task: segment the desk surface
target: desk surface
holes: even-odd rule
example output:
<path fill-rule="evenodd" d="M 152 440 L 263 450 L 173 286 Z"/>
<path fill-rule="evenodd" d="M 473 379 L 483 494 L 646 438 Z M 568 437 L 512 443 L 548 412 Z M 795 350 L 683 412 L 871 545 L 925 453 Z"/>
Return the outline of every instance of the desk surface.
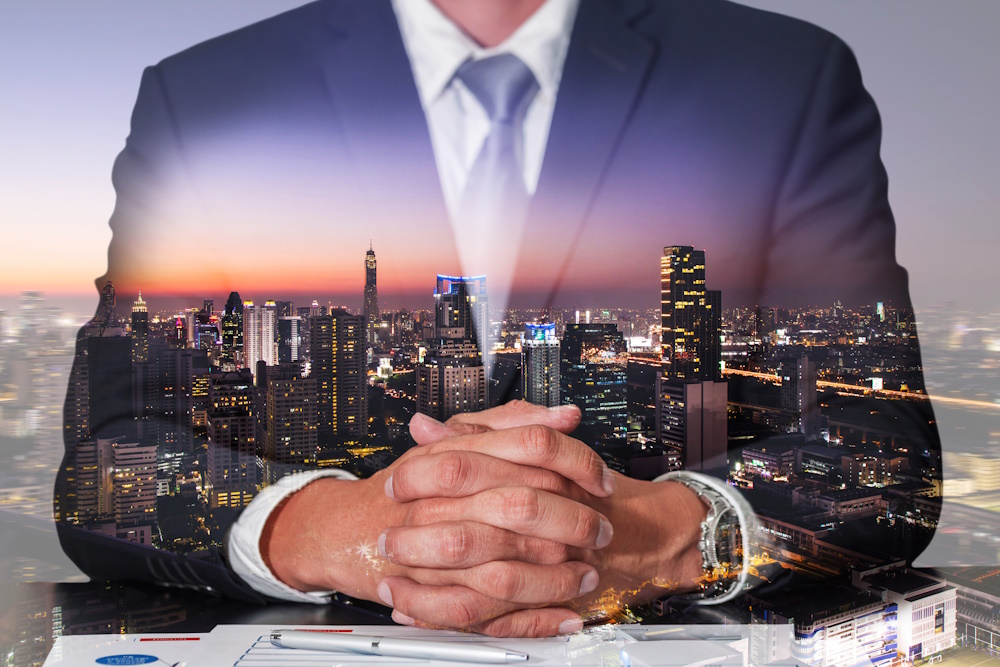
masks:
<path fill-rule="evenodd" d="M 110 582 L 91 582 L 78 584 L 60 584 L 40 583 L 22 584 L 3 593 L 7 609 L 0 621 L 0 657 L 13 653 L 15 667 L 41 666 L 57 635 L 125 633 L 207 632 L 219 624 L 314 625 L 325 624 L 366 625 L 393 624 L 380 605 L 350 601 L 336 601 L 327 605 L 279 604 L 255 605 L 184 590 L 128 585 Z"/>

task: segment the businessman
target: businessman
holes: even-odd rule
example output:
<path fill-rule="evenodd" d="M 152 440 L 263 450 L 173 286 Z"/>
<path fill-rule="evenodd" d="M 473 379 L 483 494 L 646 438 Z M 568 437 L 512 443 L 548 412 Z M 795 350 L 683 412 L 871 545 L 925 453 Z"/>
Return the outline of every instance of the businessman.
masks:
<path fill-rule="evenodd" d="M 906 274 L 895 262 L 893 224 L 879 152 L 880 121 L 849 50 L 834 36 L 797 21 L 720 1 L 486 0 L 321 0 L 170 57 L 144 74 L 127 144 L 114 167 L 117 198 L 107 280 L 124 293 L 194 294 L 207 285 L 220 292 L 330 290 L 355 283 L 356 250 L 378 239 L 382 279 L 402 295 L 427 292 L 427 278 L 442 273 L 488 276 L 490 309 L 571 307 L 584 302 L 658 304 L 660 250 L 678 243 L 706 249 L 711 281 L 735 304 L 873 303 L 877 299 L 908 307 Z M 289 476 L 263 491 L 232 526 L 227 555 L 208 549 L 184 557 L 123 544 L 64 520 L 59 531 L 66 552 L 89 574 L 213 587 L 225 594 L 320 601 L 332 589 L 390 604 L 397 622 L 468 628 L 492 634 L 547 635 L 581 628 L 580 612 L 608 590 L 643 589 L 634 598 L 693 589 L 703 571 L 697 541 L 707 509 L 692 490 L 677 482 L 642 482 L 617 475 L 572 434 L 582 415 L 573 409 L 543 410 L 516 403 L 441 423 L 418 415 L 409 425 L 417 446 L 387 470 L 361 481 L 324 473 Z M 915 450 L 932 457 L 940 448 L 927 411 L 897 400 L 879 418 L 911 424 Z M 56 496 L 66 498 L 80 468 L 76 441 L 70 438 Z M 899 555 L 912 560 L 927 540 L 906 543 Z M 475 327 L 479 351 L 489 348 L 485 321 Z M 915 346 L 903 364 L 920 368 Z M 494 402 L 502 405 L 510 384 L 499 387 Z"/>

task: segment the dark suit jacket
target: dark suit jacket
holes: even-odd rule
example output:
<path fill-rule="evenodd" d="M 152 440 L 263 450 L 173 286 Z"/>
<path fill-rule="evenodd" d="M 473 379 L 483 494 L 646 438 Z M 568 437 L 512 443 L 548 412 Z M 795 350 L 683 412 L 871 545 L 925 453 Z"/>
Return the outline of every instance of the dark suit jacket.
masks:
<path fill-rule="evenodd" d="M 902 309 L 909 307 L 906 273 L 894 260 L 894 224 L 887 198 L 887 179 L 879 157 L 880 119 L 849 49 L 835 36 L 802 22 L 719 0 L 583 0 L 574 27 L 538 189 L 520 254 L 519 274 L 532 276 L 517 288 L 525 305 L 658 304 L 659 256 L 665 245 L 689 245 L 707 250 L 709 288 L 722 290 L 724 303 L 791 305 L 889 302 Z M 321 0 L 173 55 L 144 73 L 128 141 L 113 170 L 117 196 L 108 274 L 122 296 L 155 290 L 197 294 L 199 283 L 257 292 L 313 275 L 309 288 L 361 292 L 360 255 L 374 236 L 382 272 L 429 299 L 434 273 L 459 272 L 425 120 L 389 0 Z M 146 548 L 126 547 L 63 523 L 59 533 L 69 556 L 91 575 L 208 585 L 228 594 L 258 597 L 227 572 L 217 551 L 184 558 Z M 911 422 L 918 451 L 938 452 L 939 444 L 929 411 L 899 400 L 886 408 L 885 420 Z M 926 540 L 904 545 L 906 558 L 918 554 Z M 75 442 L 67 442 L 65 469 L 74 465 Z M 920 366 L 915 346 L 909 363 Z"/>

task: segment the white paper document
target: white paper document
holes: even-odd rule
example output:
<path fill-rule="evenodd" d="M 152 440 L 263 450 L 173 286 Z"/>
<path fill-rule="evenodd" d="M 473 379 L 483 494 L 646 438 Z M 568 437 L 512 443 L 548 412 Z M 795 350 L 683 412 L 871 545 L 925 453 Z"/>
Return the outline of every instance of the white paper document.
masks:
<path fill-rule="evenodd" d="M 63 636 L 56 638 L 54 645 L 44 663 L 44 667 L 99 667 L 119 665 L 148 665 L 152 667 L 185 667 L 196 663 L 185 662 L 189 657 L 198 653 L 201 644 L 207 640 L 208 634 L 180 634 L 85 635 Z"/>
<path fill-rule="evenodd" d="M 400 626 L 318 626 L 222 625 L 205 634 L 75 636 L 59 637 L 44 667 L 98 667 L 110 665 L 149 665 L 153 667 L 341 667 L 384 665 L 440 665 L 444 667 L 460 667 L 474 663 L 449 662 L 361 655 L 348 653 L 279 648 L 271 645 L 270 636 L 274 630 L 298 630 L 311 632 L 344 633 L 476 644 L 496 647 L 527 654 L 528 661 L 518 665 L 578 667 L 685 667 L 697 665 L 731 665 L 746 667 L 748 629 L 744 626 L 601 626 L 587 629 L 572 636 L 540 639 L 498 639 L 460 632 L 427 630 Z"/>

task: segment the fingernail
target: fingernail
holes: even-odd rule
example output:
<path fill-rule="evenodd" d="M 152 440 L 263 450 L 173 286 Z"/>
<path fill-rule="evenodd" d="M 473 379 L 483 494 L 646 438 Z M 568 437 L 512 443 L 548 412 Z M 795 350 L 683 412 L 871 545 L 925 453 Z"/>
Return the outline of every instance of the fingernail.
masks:
<path fill-rule="evenodd" d="M 583 626 L 583 620 L 579 618 L 564 620 L 558 627 L 557 633 L 561 635 L 571 634 L 582 630 Z"/>
<path fill-rule="evenodd" d="M 611 543 L 613 536 L 613 528 L 610 522 L 605 518 L 601 518 L 599 532 L 596 542 L 596 548 L 602 548 L 607 546 Z"/>
<path fill-rule="evenodd" d="M 384 558 L 389 559 L 386 549 L 387 532 L 382 532 L 379 537 L 377 541 L 377 550 L 380 555 Z"/>
<path fill-rule="evenodd" d="M 581 595 L 588 593 L 596 589 L 599 582 L 599 574 L 593 570 L 589 572 L 582 578 L 579 593 Z"/>
<path fill-rule="evenodd" d="M 574 404 L 567 404 L 565 405 L 555 406 L 549 409 L 561 417 L 576 417 L 579 413 L 579 408 Z"/>
<path fill-rule="evenodd" d="M 605 492 L 610 495 L 614 493 L 617 488 L 617 482 L 615 476 L 609 467 L 605 467 L 602 476 L 602 486 Z"/>
<path fill-rule="evenodd" d="M 397 623 L 403 625 L 411 626 L 415 625 L 415 619 L 402 613 L 397 610 L 394 610 L 391 615 L 392 619 Z"/>
<path fill-rule="evenodd" d="M 393 481 L 393 475 L 389 474 L 391 475 L 386 479 L 384 490 L 387 497 L 394 500 Z"/>
<path fill-rule="evenodd" d="M 378 584 L 377 589 L 377 594 L 384 604 L 390 607 L 393 605 L 391 591 L 388 585 L 383 581 Z"/>
<path fill-rule="evenodd" d="M 418 422 L 422 421 L 428 424 L 443 426 L 443 422 L 440 421 L 423 413 L 415 413 L 411 419 L 411 423 L 415 421 Z"/>

